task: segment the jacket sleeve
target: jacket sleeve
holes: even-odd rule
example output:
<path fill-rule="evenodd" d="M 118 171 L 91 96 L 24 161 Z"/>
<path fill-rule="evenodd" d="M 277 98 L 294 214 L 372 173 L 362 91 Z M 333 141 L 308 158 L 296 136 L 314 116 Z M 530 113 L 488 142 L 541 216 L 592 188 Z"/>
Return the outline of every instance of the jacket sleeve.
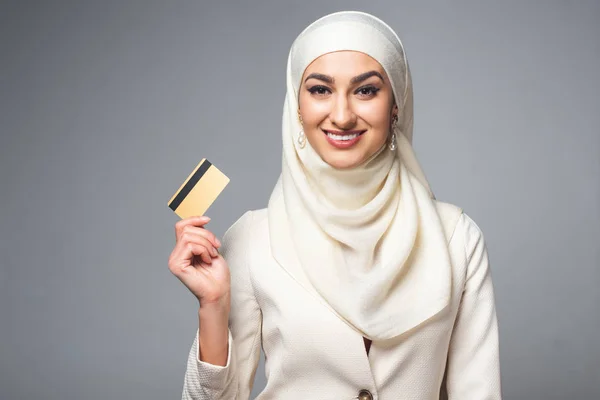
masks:
<path fill-rule="evenodd" d="M 231 282 L 231 309 L 229 317 L 229 341 L 227 361 L 225 366 L 218 366 L 204 362 L 199 359 L 198 338 L 198 329 L 189 353 L 182 395 L 182 400 L 245 400 L 249 399 L 260 355 L 262 314 L 256 299 L 249 271 L 248 264 L 250 257 L 249 229 L 253 212 L 248 211 L 230 227 L 224 235 L 220 252 L 227 262 L 230 270 Z"/>
<path fill-rule="evenodd" d="M 446 374 L 446 388 L 448 399 L 453 400 L 475 399 L 482 400 L 501 400 L 501 385 L 499 359 L 499 350 L 498 327 L 493 286 L 487 250 L 484 237 L 480 229 L 471 218 L 463 213 L 462 220 L 466 234 L 465 244 L 466 258 L 466 279 L 459 308 L 450 341 Z"/>

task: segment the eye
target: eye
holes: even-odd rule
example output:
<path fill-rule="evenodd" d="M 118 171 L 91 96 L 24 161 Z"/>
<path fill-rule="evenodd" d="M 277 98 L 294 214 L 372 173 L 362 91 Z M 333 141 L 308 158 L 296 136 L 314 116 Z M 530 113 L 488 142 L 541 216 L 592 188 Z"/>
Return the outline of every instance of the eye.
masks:
<path fill-rule="evenodd" d="M 316 85 L 307 89 L 310 93 L 316 95 L 321 96 L 326 95 L 326 94 L 331 92 L 330 89 L 325 86 L 321 85 Z"/>
<path fill-rule="evenodd" d="M 358 88 L 355 93 L 356 94 L 360 95 L 362 97 L 367 97 L 367 98 L 375 96 L 375 95 L 380 89 L 372 85 L 369 85 Z"/>

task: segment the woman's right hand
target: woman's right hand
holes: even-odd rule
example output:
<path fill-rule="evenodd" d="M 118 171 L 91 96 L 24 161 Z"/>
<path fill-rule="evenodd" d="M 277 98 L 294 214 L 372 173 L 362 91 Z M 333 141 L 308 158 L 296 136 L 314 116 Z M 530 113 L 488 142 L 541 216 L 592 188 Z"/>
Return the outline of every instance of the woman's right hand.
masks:
<path fill-rule="evenodd" d="M 168 261 L 169 269 L 198 299 L 201 307 L 208 305 L 229 306 L 230 278 L 229 269 L 225 260 L 216 250 L 222 245 L 213 233 L 203 227 L 211 220 L 205 216 L 195 216 L 180 220 L 175 225 L 176 243 Z"/>

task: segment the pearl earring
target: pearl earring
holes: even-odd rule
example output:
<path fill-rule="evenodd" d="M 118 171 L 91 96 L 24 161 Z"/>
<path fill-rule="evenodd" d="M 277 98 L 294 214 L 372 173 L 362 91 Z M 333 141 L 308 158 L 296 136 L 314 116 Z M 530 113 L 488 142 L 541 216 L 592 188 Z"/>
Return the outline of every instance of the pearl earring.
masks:
<path fill-rule="evenodd" d="M 306 136 L 304 133 L 303 129 L 301 129 L 299 135 L 297 139 L 298 145 L 299 145 L 301 149 L 305 147 L 306 143 Z M 301 117 L 299 109 L 298 110 L 298 117 L 300 125 L 303 125 L 302 117 Z"/>

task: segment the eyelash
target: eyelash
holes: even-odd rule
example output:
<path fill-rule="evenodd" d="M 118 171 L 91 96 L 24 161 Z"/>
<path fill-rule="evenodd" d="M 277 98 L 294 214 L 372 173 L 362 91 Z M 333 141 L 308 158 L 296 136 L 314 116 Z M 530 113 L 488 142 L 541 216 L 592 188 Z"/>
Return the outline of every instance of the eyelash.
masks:
<path fill-rule="evenodd" d="M 364 86 L 358 89 L 357 90 L 355 93 L 358 93 L 364 90 L 369 90 L 370 92 L 369 96 L 374 96 L 380 89 L 376 87 L 371 85 L 366 85 L 368 86 Z"/>
<path fill-rule="evenodd" d="M 355 94 L 359 94 L 360 92 L 365 90 L 369 90 L 371 92 L 368 94 L 363 94 L 363 95 L 371 97 L 375 95 L 380 89 L 372 85 L 368 85 L 358 88 L 355 92 Z M 325 90 L 329 92 L 331 91 L 328 87 L 321 85 L 316 85 L 309 88 L 308 89 L 308 90 L 311 94 L 322 95 L 325 93 L 319 93 L 319 91 Z"/>

